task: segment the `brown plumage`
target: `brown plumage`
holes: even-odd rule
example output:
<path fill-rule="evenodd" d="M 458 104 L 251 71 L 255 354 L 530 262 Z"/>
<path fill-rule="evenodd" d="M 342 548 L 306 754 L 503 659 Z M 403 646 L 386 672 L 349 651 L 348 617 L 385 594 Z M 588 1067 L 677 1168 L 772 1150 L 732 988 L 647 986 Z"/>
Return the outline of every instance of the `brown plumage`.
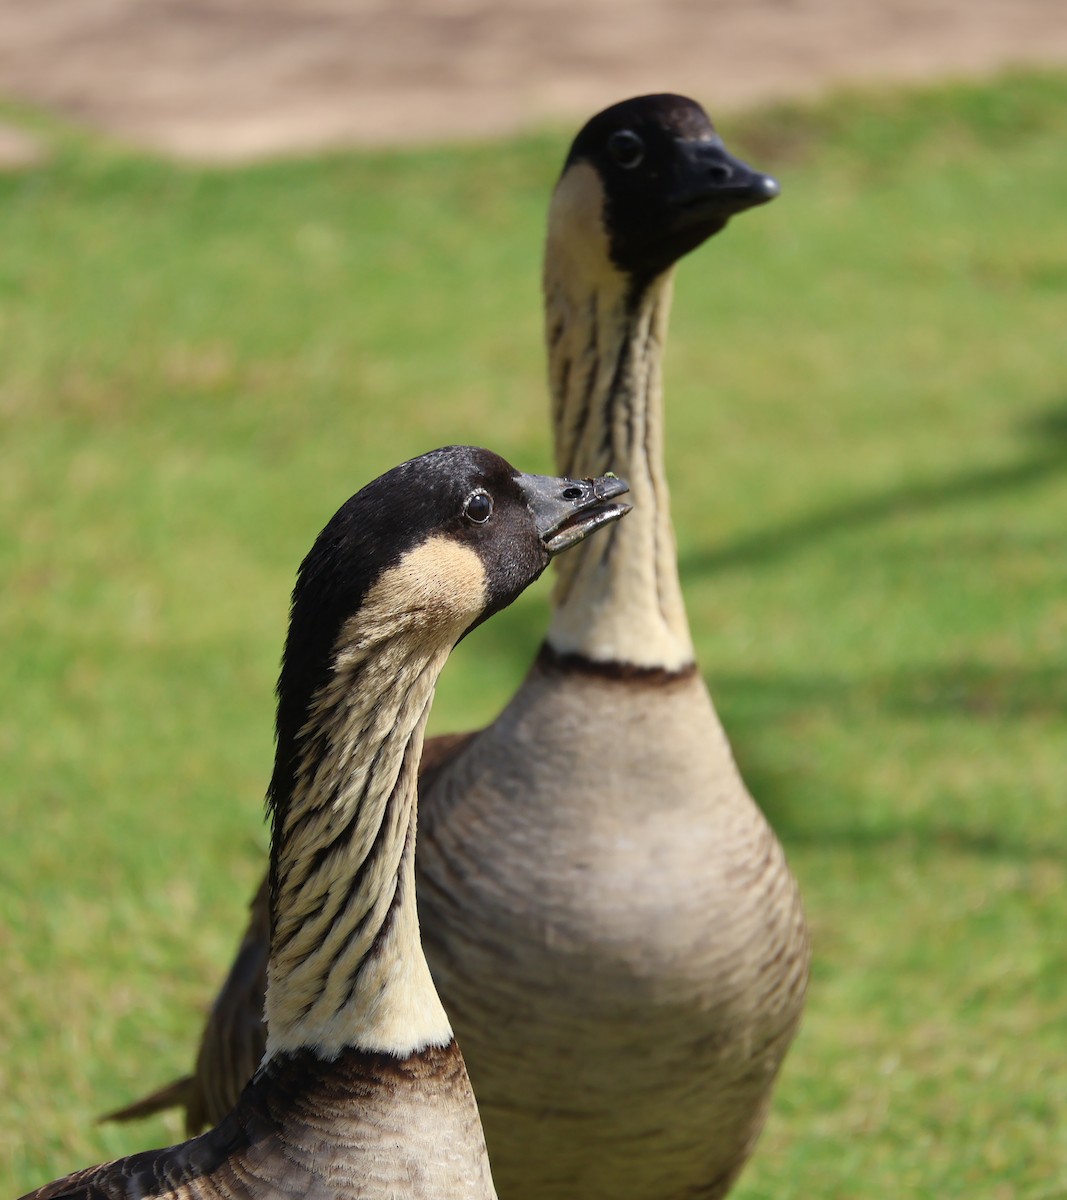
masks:
<path fill-rule="evenodd" d="M 179 1146 L 143 1153 L 76 1173 L 32 1193 L 32 1200 L 172 1200 L 278 1200 L 295 1197 L 341 1200 L 495 1200 L 484 1139 L 469 1079 L 421 950 L 415 896 L 416 775 L 436 679 L 450 651 L 467 630 L 511 601 L 542 572 L 551 556 L 628 511 L 612 498 L 627 490 L 619 480 L 573 481 L 521 475 L 490 452 L 453 446 L 404 464 L 371 483 L 339 510 L 300 567 L 278 689 L 277 748 L 268 798 L 272 819 L 270 883 L 261 896 L 269 912 L 266 986 L 267 1040 L 262 1064 L 218 1127 Z"/>
<path fill-rule="evenodd" d="M 443 1047 L 430 1047 L 402 1058 L 350 1048 L 328 1063 L 309 1051 L 268 1063 L 236 1107 L 217 1127 L 192 1140 L 161 1151 L 147 1151 L 107 1165 L 77 1172 L 33 1192 L 31 1200 L 110 1200 L 159 1196 L 185 1200 L 229 1200 L 289 1196 L 318 1200 L 379 1196 L 493 1196 L 486 1159 L 468 1151 L 481 1143 L 482 1135 L 461 1054 L 454 1041 Z M 383 1154 L 382 1148 L 391 1144 L 405 1147 L 403 1157 Z"/>
<path fill-rule="evenodd" d="M 677 96 L 652 96 L 626 102 L 595 116 L 578 135 L 552 199 L 545 256 L 546 332 L 557 465 L 564 475 L 617 471 L 630 481 L 636 510 L 628 521 L 561 561 L 546 646 L 513 700 L 491 727 L 442 748 L 422 769 L 419 899 L 427 958 L 471 1068 L 500 1193 L 508 1200 L 710 1200 L 725 1193 L 751 1153 L 767 1112 L 775 1077 L 801 1017 L 810 950 L 800 897 L 775 836 L 746 790 L 694 658 L 679 580 L 664 467 L 661 372 L 674 262 L 726 225 L 729 216 L 776 196 L 778 185 L 730 157 L 698 104 Z"/>

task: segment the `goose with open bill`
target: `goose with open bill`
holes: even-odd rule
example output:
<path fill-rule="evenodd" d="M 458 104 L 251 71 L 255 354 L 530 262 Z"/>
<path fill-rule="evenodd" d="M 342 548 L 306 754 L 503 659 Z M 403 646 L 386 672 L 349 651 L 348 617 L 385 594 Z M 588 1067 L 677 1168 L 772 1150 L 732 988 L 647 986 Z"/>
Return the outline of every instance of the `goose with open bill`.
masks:
<path fill-rule="evenodd" d="M 35 1191 L 25 1200 L 264 1200 L 298 1196 L 320 1200 L 491 1200 L 495 1196 L 481 1126 L 466 1069 L 422 952 L 415 896 L 416 784 L 424 731 L 438 675 L 452 648 L 470 629 L 506 605 L 541 574 L 551 557 L 629 511 L 617 498 L 628 489 L 618 478 L 579 481 L 524 475 L 487 450 L 451 446 L 404 463 L 363 488 L 329 521 L 299 570 L 278 687 L 276 759 L 267 797 L 272 820 L 265 1055 L 261 1066 L 220 1126 L 185 1143 L 83 1170 Z"/>

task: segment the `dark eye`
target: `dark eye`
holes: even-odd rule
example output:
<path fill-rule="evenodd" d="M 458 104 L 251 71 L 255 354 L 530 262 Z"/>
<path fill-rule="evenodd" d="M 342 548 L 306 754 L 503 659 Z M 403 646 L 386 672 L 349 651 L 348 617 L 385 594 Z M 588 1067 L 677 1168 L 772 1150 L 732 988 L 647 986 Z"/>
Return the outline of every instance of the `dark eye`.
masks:
<path fill-rule="evenodd" d="M 493 510 L 493 500 L 484 490 L 477 490 L 467 498 L 464 508 L 464 515 L 473 522 L 481 524 L 487 522 Z"/>
<path fill-rule="evenodd" d="M 624 129 L 614 132 L 608 139 L 607 148 L 610 155 L 617 164 L 626 169 L 632 169 L 638 166 L 643 160 L 645 152 L 645 146 L 642 138 L 631 130 Z"/>

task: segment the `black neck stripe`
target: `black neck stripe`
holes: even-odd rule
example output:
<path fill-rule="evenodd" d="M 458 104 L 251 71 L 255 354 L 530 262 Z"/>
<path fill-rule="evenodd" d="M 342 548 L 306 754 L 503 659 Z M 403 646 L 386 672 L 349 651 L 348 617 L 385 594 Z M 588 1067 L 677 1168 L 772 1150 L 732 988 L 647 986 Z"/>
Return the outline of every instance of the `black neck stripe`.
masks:
<path fill-rule="evenodd" d="M 663 686 L 694 678 L 699 673 L 696 664 L 691 662 L 678 669 L 672 669 L 656 666 L 643 666 L 626 662 L 592 660 L 580 654 L 559 652 L 545 641 L 540 648 L 536 662 L 537 666 L 548 672 L 573 673 L 613 681 L 644 684 L 654 686 Z"/>

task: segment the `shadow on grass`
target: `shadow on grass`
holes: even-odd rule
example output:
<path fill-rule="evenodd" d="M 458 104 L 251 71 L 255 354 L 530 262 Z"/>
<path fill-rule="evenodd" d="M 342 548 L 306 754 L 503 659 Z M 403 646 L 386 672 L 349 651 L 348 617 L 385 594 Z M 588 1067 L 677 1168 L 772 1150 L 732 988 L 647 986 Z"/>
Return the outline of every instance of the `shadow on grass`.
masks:
<path fill-rule="evenodd" d="M 764 530 L 719 547 L 687 555 L 679 561 L 683 575 L 711 574 L 739 567 L 756 565 L 803 549 L 825 537 L 843 531 L 858 529 L 893 518 L 937 510 L 948 506 L 1013 492 L 1025 487 L 1038 485 L 1052 476 L 1067 471 L 1067 402 L 1024 419 L 1017 427 L 1020 433 L 1039 442 L 1037 451 L 1009 464 L 963 472 L 942 480 L 912 484 L 813 513 L 771 529 Z"/>
<path fill-rule="evenodd" d="M 754 796 L 787 846 L 850 849 L 858 852 L 892 847 L 916 856 L 946 850 L 1005 860 L 1029 861 L 1067 855 L 1064 839 L 1015 836 L 1009 820 L 1000 828 L 967 827 L 968 811 L 954 811 L 949 795 L 945 806 L 923 813 L 911 812 L 896 823 L 881 816 L 873 823 L 865 816 L 862 795 L 853 796 L 850 807 L 835 802 L 829 822 L 825 806 L 810 807 L 804 798 L 835 787 L 828 776 L 822 785 L 817 763 L 785 769 L 769 764 L 765 750 L 773 731 L 792 725 L 794 738 L 796 722 L 826 717 L 843 728 L 862 722 L 869 731 L 883 719 L 890 730 L 905 720 L 935 726 L 964 720 L 989 726 L 991 740 L 1009 721 L 1062 720 L 1067 712 L 1067 662 L 1025 669 L 967 662 L 951 666 L 856 679 L 825 675 L 788 679 L 775 676 L 716 675 L 715 692 L 743 774 Z"/>
<path fill-rule="evenodd" d="M 988 663 L 964 662 L 922 670 L 904 670 L 878 676 L 855 678 L 828 675 L 796 677 L 715 674 L 708 679 L 714 695 L 728 698 L 727 710 L 735 722 L 760 724 L 783 721 L 801 710 L 811 713 L 828 710 L 836 715 L 858 717 L 888 714 L 898 718 L 934 719 L 963 717 L 994 722 L 1040 717 L 1061 718 L 1067 713 L 1067 660 L 1025 669 Z"/>
<path fill-rule="evenodd" d="M 863 794 L 836 798 L 832 816 L 822 809 L 813 815 L 803 801 L 820 782 L 809 777 L 799 789 L 794 773 L 771 769 L 743 751 L 738 756 L 742 774 L 750 791 L 786 850 L 830 851 L 865 857 L 879 857 L 888 852 L 917 861 L 947 853 L 1006 863 L 1025 864 L 1051 860 L 1060 863 L 1067 854 L 1067 842 L 1062 838 L 1040 838 L 1014 832 L 1006 810 L 1004 823 L 995 825 L 976 816 L 952 812 L 950 795 L 945 806 L 921 812 L 910 811 L 896 819 L 880 814 L 873 819 L 865 815 Z"/>
<path fill-rule="evenodd" d="M 858 855 L 881 854 L 891 851 L 919 861 L 945 852 L 1007 863 L 1032 863 L 1050 860 L 1060 862 L 1067 853 L 1067 843 L 1013 836 L 1007 829 L 973 828 L 941 822 L 928 816 L 903 819 L 897 823 L 881 822 L 876 824 L 819 822 L 806 824 L 777 820 L 765 803 L 758 773 L 754 774 L 749 786 L 788 853 L 791 848 L 850 852 Z"/>

